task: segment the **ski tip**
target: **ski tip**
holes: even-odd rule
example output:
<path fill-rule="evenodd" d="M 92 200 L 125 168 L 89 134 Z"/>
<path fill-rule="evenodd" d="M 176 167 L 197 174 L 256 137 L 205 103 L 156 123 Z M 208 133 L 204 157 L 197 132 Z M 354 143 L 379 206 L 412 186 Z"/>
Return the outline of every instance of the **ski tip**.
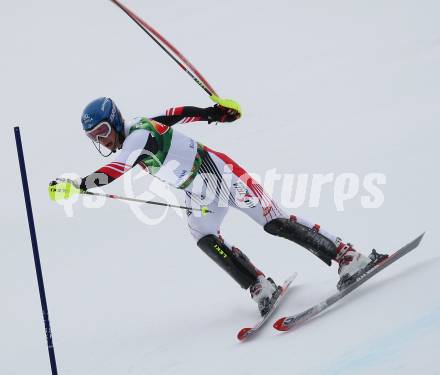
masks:
<path fill-rule="evenodd" d="M 285 284 L 289 285 L 295 280 L 298 275 L 297 271 L 296 273 L 295 271 L 285 282 Z"/>
<path fill-rule="evenodd" d="M 274 323 L 273 327 L 278 330 L 281 331 L 287 331 L 289 329 L 288 327 L 284 325 L 286 318 L 284 317 L 279 319 Z"/>
<path fill-rule="evenodd" d="M 424 232 L 422 233 L 409 244 L 408 245 L 408 246 L 412 246 L 414 248 L 418 246 L 421 242 L 426 232 Z"/>
<path fill-rule="evenodd" d="M 240 330 L 237 336 L 238 340 L 242 341 L 247 337 L 247 333 L 253 329 L 251 328 L 244 328 Z"/>

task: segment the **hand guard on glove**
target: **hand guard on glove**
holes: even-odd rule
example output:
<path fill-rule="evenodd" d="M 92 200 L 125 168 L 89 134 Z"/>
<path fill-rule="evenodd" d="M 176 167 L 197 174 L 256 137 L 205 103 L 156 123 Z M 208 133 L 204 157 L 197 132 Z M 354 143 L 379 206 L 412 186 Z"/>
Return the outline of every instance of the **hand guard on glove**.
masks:
<path fill-rule="evenodd" d="M 82 192 L 79 187 L 78 183 L 72 180 L 63 178 L 58 178 L 55 180 L 50 182 L 48 189 L 50 199 L 53 201 L 59 201 L 73 197 L 73 196 Z"/>
<path fill-rule="evenodd" d="M 211 98 L 216 104 L 212 107 L 209 108 L 208 123 L 217 122 L 232 122 L 240 118 L 242 114 L 240 105 L 236 102 L 230 99 L 223 99 L 213 95 L 212 94 Z"/>
<path fill-rule="evenodd" d="M 217 122 L 225 123 L 226 122 L 232 122 L 236 120 L 241 117 L 240 113 L 233 109 L 227 108 L 224 107 L 218 104 L 217 104 L 212 107 L 208 108 L 208 123 Z"/>

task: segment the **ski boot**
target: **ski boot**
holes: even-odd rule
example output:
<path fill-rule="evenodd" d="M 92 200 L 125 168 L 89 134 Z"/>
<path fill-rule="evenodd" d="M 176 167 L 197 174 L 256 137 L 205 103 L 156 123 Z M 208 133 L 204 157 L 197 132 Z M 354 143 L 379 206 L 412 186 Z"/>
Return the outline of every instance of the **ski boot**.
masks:
<path fill-rule="evenodd" d="M 257 280 L 254 284 L 250 286 L 250 290 L 251 298 L 257 303 L 260 314 L 264 317 L 270 309 L 272 305 L 273 300 L 277 297 L 281 291 L 281 287 L 277 286 L 274 281 L 270 278 L 266 279 L 264 275 L 259 275 Z"/>
<path fill-rule="evenodd" d="M 336 260 L 339 264 L 338 272 L 340 279 L 337 284 L 337 289 L 341 291 L 357 280 L 375 266 L 389 256 L 387 255 L 378 253 L 373 249 L 371 253 L 368 257 L 359 252 L 354 249 L 352 244 L 349 243 L 345 244 L 341 242 L 338 246 Z"/>

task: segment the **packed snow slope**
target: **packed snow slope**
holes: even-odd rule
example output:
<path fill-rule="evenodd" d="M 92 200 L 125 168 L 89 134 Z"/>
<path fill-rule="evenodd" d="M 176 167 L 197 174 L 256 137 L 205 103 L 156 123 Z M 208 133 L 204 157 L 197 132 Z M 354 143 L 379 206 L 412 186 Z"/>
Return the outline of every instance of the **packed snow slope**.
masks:
<path fill-rule="evenodd" d="M 129 0 L 125 3 L 172 41 L 199 69 L 222 96 L 234 98 L 243 105 L 244 117 L 234 124 L 215 126 L 205 124 L 179 125 L 179 129 L 215 149 L 224 151 L 250 171 L 262 175 L 274 167 L 279 174 L 354 174 L 360 177 L 360 190 L 340 211 L 334 202 L 335 182 L 324 185 L 318 207 L 310 207 L 309 200 L 289 211 L 319 224 L 362 249 L 394 250 L 426 230 L 421 246 L 323 315 L 295 331 L 280 335 L 268 325 L 256 339 L 240 345 L 234 335 L 257 318 L 256 306 L 240 288 L 197 248 L 187 230 L 183 212 L 169 211 L 158 225 L 145 225 L 124 202 L 108 201 L 99 209 L 87 208 L 81 200 L 73 206 L 73 217 L 68 217 L 61 206 L 48 201 L 47 182 L 66 172 L 87 175 L 105 163 L 81 131 L 80 112 L 91 99 L 106 95 L 114 98 L 126 118 L 142 115 L 150 116 L 176 105 L 211 106 L 209 98 L 131 20 L 108 1 L 20 1 L 0 3 L 1 147 L 2 177 L 0 221 L 1 243 L 0 282 L 0 375 L 46 374 L 50 371 L 12 128 L 21 126 L 59 373 L 88 375 L 153 374 L 438 374 L 438 344 L 440 332 L 440 264 L 438 226 L 440 87 L 440 2 L 432 0 L 420 2 L 402 0 L 342 1 L 213 1 L 199 0 L 150 2 Z M 246 217 L 231 210 L 223 226 L 223 235 L 246 253 L 267 274 L 279 282 L 295 270 L 300 274 L 276 317 L 305 309 L 335 291 L 337 267 L 329 268 L 305 250 L 285 240 L 271 237 Z M 385 197 L 378 208 L 362 208 L 363 178 L 371 172 L 386 175 L 386 183 L 379 186 Z M 151 184 L 151 177 L 139 177 L 135 182 L 137 196 Z M 161 208 L 141 207 L 143 213 L 157 219 L 165 212 Z M 104 191 L 126 194 L 122 181 L 108 186 Z M 273 195 L 280 200 L 282 187 L 277 181 Z"/>

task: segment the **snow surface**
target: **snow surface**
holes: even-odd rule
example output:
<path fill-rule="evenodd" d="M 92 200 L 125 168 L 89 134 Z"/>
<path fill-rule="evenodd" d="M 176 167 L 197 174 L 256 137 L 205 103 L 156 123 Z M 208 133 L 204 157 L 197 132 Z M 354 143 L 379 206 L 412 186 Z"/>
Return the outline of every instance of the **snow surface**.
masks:
<path fill-rule="evenodd" d="M 221 95 L 239 100 L 244 109 L 244 118 L 235 124 L 215 127 L 202 124 L 180 125 L 181 130 L 216 149 L 226 152 L 252 172 L 262 174 L 275 166 L 280 173 L 385 173 L 384 204 L 375 210 L 362 208 L 359 197 L 345 203 L 345 211 L 336 211 L 330 184 L 323 192 L 319 207 L 302 206 L 294 211 L 365 249 L 394 250 L 425 230 L 427 234 L 419 249 L 380 274 L 328 312 L 292 333 L 279 334 L 268 325 L 255 340 L 241 344 L 234 338 L 239 329 L 257 319 L 256 307 L 247 295 L 196 247 L 186 228 L 185 218 L 170 211 L 161 225 L 147 226 L 138 220 L 126 204 L 112 200 L 99 210 L 76 205 L 73 218 L 67 218 L 61 207 L 48 201 L 47 182 L 67 171 L 87 175 L 104 163 L 80 130 L 80 114 L 87 101 L 104 94 L 114 98 L 126 117 L 155 114 L 172 105 L 211 105 L 206 95 L 121 12 L 108 1 L 20 1 L 0 3 L 0 61 L 2 117 L 0 130 L 2 167 L 0 294 L 0 374 L 48 374 L 50 370 L 12 129 L 16 124 L 21 127 L 57 359 L 60 374 L 363 374 L 440 374 L 438 363 L 440 331 L 440 263 L 438 230 L 440 53 L 439 1 L 374 0 L 368 1 L 205 1 L 199 0 L 151 2 L 127 0 L 127 5 L 162 32 L 199 68 Z M 279 281 L 296 270 L 299 274 L 296 284 L 274 318 L 309 307 L 334 291 L 338 273 L 293 243 L 269 236 L 244 216 L 230 211 L 223 229 L 224 235 L 248 254 L 261 269 Z M 105 188 L 107 192 L 124 193 L 121 182 Z M 163 211 L 157 208 L 143 209 L 159 217 Z"/>

